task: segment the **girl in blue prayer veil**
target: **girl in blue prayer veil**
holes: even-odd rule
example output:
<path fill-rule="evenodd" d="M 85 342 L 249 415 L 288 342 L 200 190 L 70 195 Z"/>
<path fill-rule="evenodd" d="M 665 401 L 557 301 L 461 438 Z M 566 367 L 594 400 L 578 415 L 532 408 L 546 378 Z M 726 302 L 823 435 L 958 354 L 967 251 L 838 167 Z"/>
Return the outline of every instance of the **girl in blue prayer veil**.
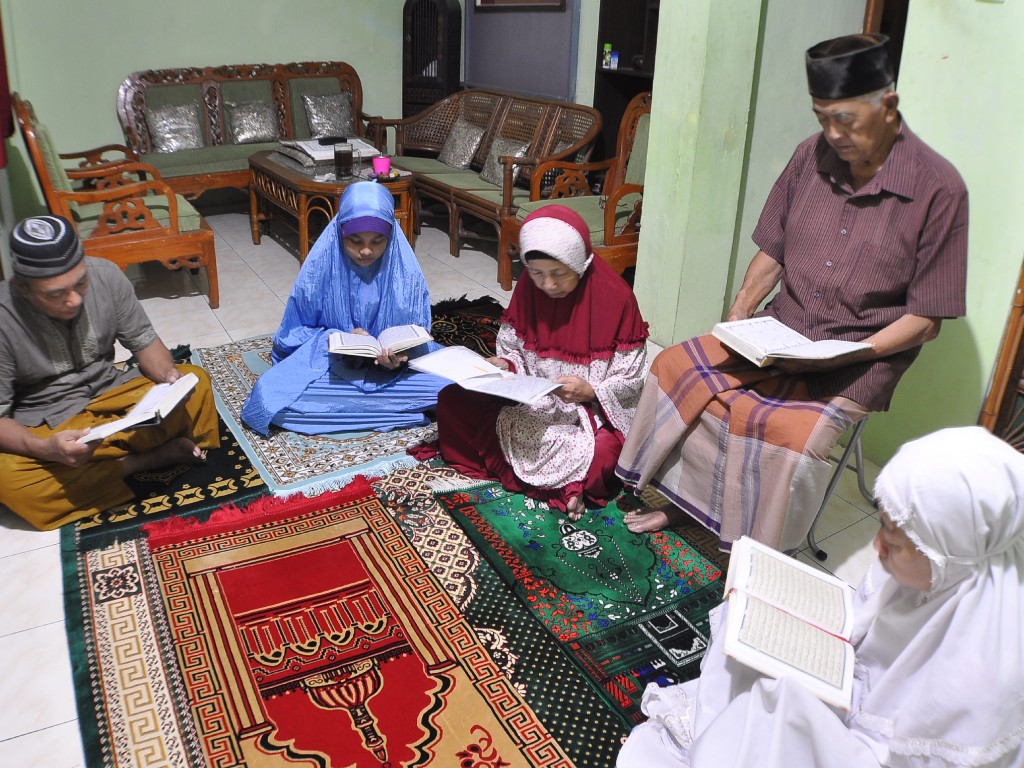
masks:
<path fill-rule="evenodd" d="M 451 382 L 438 377 L 409 370 L 400 358 L 388 352 L 372 361 L 355 360 L 327 352 L 328 336 L 333 331 L 378 333 L 394 325 L 415 324 L 431 328 L 430 300 L 425 280 L 410 243 L 395 220 L 393 197 L 384 186 L 369 181 L 349 185 L 341 199 L 338 213 L 315 243 L 296 278 L 279 328 L 274 337 L 271 368 L 258 379 L 241 413 L 242 420 L 259 434 L 268 435 L 270 423 L 291 431 L 312 434 L 346 431 L 384 430 L 424 425 L 430 422 L 424 412 L 435 407 L 438 391 Z M 433 342 L 408 351 L 413 356 L 441 348 Z"/>

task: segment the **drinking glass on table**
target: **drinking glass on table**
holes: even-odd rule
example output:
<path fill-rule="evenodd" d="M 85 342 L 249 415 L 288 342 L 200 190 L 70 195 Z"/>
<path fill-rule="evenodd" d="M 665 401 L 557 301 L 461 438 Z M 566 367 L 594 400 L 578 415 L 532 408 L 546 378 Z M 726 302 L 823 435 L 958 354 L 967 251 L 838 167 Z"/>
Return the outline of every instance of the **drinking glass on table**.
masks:
<path fill-rule="evenodd" d="M 336 178 L 339 180 L 351 178 L 353 174 L 353 148 L 351 144 L 345 142 L 334 145 L 334 162 Z"/>

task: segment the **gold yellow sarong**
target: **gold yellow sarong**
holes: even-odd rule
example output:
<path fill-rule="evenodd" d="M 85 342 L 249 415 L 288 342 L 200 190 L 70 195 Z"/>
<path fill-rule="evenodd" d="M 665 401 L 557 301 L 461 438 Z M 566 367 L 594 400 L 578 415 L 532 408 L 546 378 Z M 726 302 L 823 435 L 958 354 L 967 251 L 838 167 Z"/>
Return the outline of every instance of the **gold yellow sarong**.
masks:
<path fill-rule="evenodd" d="M 88 464 L 78 467 L 0 452 L 0 502 L 38 529 L 49 530 L 108 509 L 133 498 L 133 493 L 123 479 L 120 459 L 129 454 L 143 453 L 158 447 L 177 437 L 187 437 L 204 450 L 219 447 L 218 420 L 209 376 L 202 368 L 185 364 L 176 366 L 183 373 L 194 372 L 200 380 L 190 397 L 157 425 L 116 433 L 100 443 Z M 45 439 L 60 431 L 89 428 L 124 416 L 145 394 L 153 382 L 141 375 L 97 396 L 85 408 L 54 429 L 44 425 L 28 428 L 34 436 Z"/>

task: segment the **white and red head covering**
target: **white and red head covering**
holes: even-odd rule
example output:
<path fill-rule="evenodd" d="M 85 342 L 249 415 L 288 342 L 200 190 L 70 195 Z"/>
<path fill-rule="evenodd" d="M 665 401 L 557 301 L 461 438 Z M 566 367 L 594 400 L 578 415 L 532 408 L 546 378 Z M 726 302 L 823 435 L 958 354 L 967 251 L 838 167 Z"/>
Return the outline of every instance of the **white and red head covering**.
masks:
<path fill-rule="evenodd" d="M 930 560 L 932 575 L 931 589 L 924 593 L 901 586 L 874 563 L 861 586 L 854 640 L 863 693 L 850 715 L 850 725 L 886 747 L 891 757 L 884 764 L 984 766 L 1018 765 L 1024 736 L 1024 455 L 979 426 L 943 429 L 903 445 L 880 473 L 875 489 L 881 508 Z"/>
<path fill-rule="evenodd" d="M 543 207 L 526 216 L 520 231 L 520 252 L 524 257 L 533 252 L 540 252 L 565 265 L 581 276 L 586 272 L 594 257 L 587 227 L 581 217 L 569 208 L 557 204 Z"/>
<path fill-rule="evenodd" d="M 628 351 L 645 344 L 648 332 L 632 290 L 602 259 L 594 257 L 586 224 L 576 212 L 564 206 L 553 204 L 544 206 L 526 217 L 520 233 L 520 253 L 540 252 L 566 265 L 581 276 L 576 288 L 564 298 L 551 299 L 526 276 L 518 280 L 509 306 L 502 317 L 523 341 L 524 348 L 540 356 L 558 359 L 565 362 L 586 364 L 595 359 L 610 359 L 616 351 Z"/>

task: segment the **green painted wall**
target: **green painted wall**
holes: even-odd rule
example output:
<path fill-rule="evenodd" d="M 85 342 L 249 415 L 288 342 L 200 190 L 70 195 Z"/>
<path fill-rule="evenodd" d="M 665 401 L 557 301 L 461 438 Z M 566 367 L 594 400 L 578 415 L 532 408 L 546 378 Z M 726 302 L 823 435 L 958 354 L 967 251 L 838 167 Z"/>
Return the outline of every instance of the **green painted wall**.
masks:
<path fill-rule="evenodd" d="M 765 0 L 689 0 L 685 3 L 663 3 L 660 10 L 658 52 L 646 179 L 645 214 L 635 288 L 654 340 L 663 345 L 707 331 L 723 314 L 754 251 L 750 237 L 768 191 L 798 142 L 814 131 L 803 66 L 803 50 L 819 40 L 860 28 L 864 8 L 845 0 L 790 0 L 770 3 Z"/>
<path fill-rule="evenodd" d="M 67 2 L 63 0 L 2 0 L 3 21 L 11 87 L 34 104 L 38 117 L 50 128 L 59 149 L 78 150 L 123 140 L 115 109 L 117 90 L 124 77 L 135 70 L 170 67 L 327 60 L 347 61 L 357 69 L 363 86 L 365 112 L 400 117 L 401 111 L 402 0 L 303 0 L 299 2 L 254 2 L 250 0 L 177 0 L 173 3 L 152 3 L 135 0 L 103 0 L 99 2 Z M 16 209 L 24 209 L 25 176 L 16 157 L 11 172 Z"/>
<path fill-rule="evenodd" d="M 861 28 L 864 4 L 847 0 L 689 0 L 684 3 L 662 3 L 643 228 L 635 290 L 656 342 L 665 345 L 708 330 L 724 314 L 755 248 L 749 239 L 768 191 L 799 140 L 816 131 L 806 90 L 802 52 L 814 42 Z M 1017 43 L 1024 34 L 1024 8 L 1018 3 L 978 0 L 935 0 L 911 4 L 899 85 L 902 113 L 916 132 L 959 167 L 971 194 L 970 253 L 967 319 L 945 322 L 939 339 L 927 345 L 897 391 L 891 412 L 873 416 L 864 436 L 867 456 L 881 464 L 905 441 L 943 426 L 976 422 L 1024 254 L 1024 235 L 1016 225 L 1024 196 L 1020 184 L 1024 154 L 1018 130 L 1024 108 L 1019 98 L 1019 73 L 1024 70 L 1024 52 Z"/>
<path fill-rule="evenodd" d="M 914 131 L 956 166 L 966 181 L 970 197 L 968 307 L 966 319 L 945 322 L 938 340 L 928 344 L 897 390 L 891 413 L 874 418 L 864 434 L 872 433 L 870 448 L 887 457 L 906 439 L 949 425 L 976 423 L 1024 257 L 1024 231 L 1019 227 L 1024 204 L 1024 148 L 1020 128 L 1024 113 L 1019 76 L 1024 72 L 1024 6 L 1018 2 L 987 2 L 983 0 L 931 0 L 911 3 L 898 87 L 903 114 Z"/>

